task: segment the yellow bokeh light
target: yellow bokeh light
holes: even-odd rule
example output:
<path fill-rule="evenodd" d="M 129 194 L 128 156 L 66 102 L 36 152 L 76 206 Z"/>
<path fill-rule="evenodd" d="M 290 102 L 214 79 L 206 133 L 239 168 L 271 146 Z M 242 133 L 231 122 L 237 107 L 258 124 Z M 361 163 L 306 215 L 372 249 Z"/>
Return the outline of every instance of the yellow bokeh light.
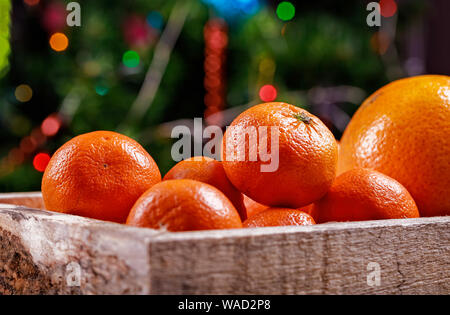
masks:
<path fill-rule="evenodd" d="M 272 59 L 268 58 L 263 58 L 259 64 L 259 70 L 262 74 L 267 76 L 271 76 L 274 74 L 276 66 L 274 61 Z"/>
<path fill-rule="evenodd" d="M 30 86 L 29 86 L 25 84 L 18 85 L 15 91 L 15 96 L 18 101 L 23 102 L 27 102 L 32 98 L 33 92 Z"/>
<path fill-rule="evenodd" d="M 66 35 L 62 33 L 54 33 L 51 37 L 49 41 L 49 43 L 52 49 L 59 52 L 67 49 L 69 42 L 69 41 Z"/>

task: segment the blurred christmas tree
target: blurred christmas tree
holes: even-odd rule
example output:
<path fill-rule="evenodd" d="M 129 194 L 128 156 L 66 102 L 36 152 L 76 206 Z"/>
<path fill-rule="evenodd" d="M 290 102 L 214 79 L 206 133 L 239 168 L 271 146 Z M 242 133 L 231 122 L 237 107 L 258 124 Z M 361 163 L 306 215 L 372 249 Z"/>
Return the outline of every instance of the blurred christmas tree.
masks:
<path fill-rule="evenodd" d="M 10 4 L 9 0 L 0 0 L 0 79 L 3 75 L 4 70 L 7 65 L 8 61 L 9 49 L 9 32 L 10 10 Z"/>
<path fill-rule="evenodd" d="M 68 1 L 50 0 L 13 1 L 11 37 L 10 71 L 0 80 L 0 191 L 40 190 L 40 161 L 35 159 L 37 153 L 51 154 L 63 143 L 75 135 L 95 130 L 118 130 L 140 141 L 157 161 L 163 173 L 174 164 L 170 156 L 172 140 L 163 123 L 207 115 L 221 118 L 215 121 L 226 125 L 236 112 L 227 109 L 243 110 L 246 106 L 268 100 L 286 101 L 307 108 L 322 118 L 338 137 L 354 111 L 366 95 L 395 77 L 404 75 L 392 59 L 388 69 L 384 58 L 394 46 L 392 37 L 384 36 L 380 28 L 366 26 L 366 2 L 357 0 L 348 1 L 290 2 L 281 3 L 261 0 L 172 0 L 138 0 L 118 2 L 103 0 L 81 2 L 81 26 L 68 27 L 66 21 Z M 9 1 L 0 0 L 0 68 L 5 65 L 6 46 Z M 410 3 L 404 10 L 410 14 L 422 11 Z"/>

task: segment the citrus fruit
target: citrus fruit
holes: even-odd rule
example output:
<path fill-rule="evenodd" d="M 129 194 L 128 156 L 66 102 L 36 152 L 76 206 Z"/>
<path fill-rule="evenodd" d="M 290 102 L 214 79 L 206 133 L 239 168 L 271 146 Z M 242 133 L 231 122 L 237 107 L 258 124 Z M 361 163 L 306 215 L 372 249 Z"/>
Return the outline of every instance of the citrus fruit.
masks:
<path fill-rule="evenodd" d="M 314 204 L 312 203 L 306 206 L 304 206 L 300 208 L 297 209 L 301 211 L 302 211 L 310 215 L 315 219 L 313 215 L 314 214 L 313 212 L 313 208 Z"/>
<path fill-rule="evenodd" d="M 325 196 L 314 204 L 311 214 L 315 219 L 317 223 L 322 223 L 332 221 L 356 221 L 386 219 L 415 218 L 419 217 L 419 213 L 416 205 L 413 199 L 405 187 L 395 180 L 385 175 L 374 170 L 359 168 L 355 168 L 338 176 L 330 189 Z"/>
<path fill-rule="evenodd" d="M 125 222 L 130 209 L 143 192 L 155 184 L 161 181 L 161 175 L 155 162 L 145 149 L 134 140 L 118 133 L 107 131 L 97 131 L 78 136 L 67 142 L 54 153 L 45 171 L 42 181 L 42 194 L 46 209 L 54 211 L 121 223 Z"/>
<path fill-rule="evenodd" d="M 213 186 L 205 183 L 189 179 L 175 179 L 173 180 L 167 180 L 157 184 L 148 190 L 138 199 L 130 212 L 126 222 L 128 225 L 158 229 L 166 229 L 170 231 L 185 231 L 242 228 L 242 222 L 237 211 L 229 199 L 219 190 Z"/>
<path fill-rule="evenodd" d="M 248 218 L 268 208 L 268 206 L 257 202 L 245 195 L 243 195 L 244 197 L 244 203 L 246 210 L 247 218 Z"/>
<path fill-rule="evenodd" d="M 425 75 L 398 80 L 383 87 L 370 96 L 357 111 L 342 136 L 338 166 L 339 173 L 358 167 L 371 168 L 379 171 L 399 181 L 412 195 L 418 206 L 421 216 L 427 216 L 450 215 L 450 77 L 438 75 Z"/>
<path fill-rule="evenodd" d="M 261 227 L 278 226 L 301 225 L 311 225 L 315 224 L 314 219 L 308 214 L 300 210 L 285 208 L 267 208 L 267 209 L 252 216 L 247 219 L 243 224 L 244 227 Z"/>
<path fill-rule="evenodd" d="M 274 102 L 254 106 L 240 114 L 227 129 L 223 139 L 222 158 L 225 171 L 232 184 L 243 193 L 258 202 L 270 206 L 296 208 L 306 205 L 322 197 L 331 185 L 335 177 L 338 153 L 335 138 L 328 128 L 319 119 L 303 109 L 286 103 Z M 273 136 L 278 134 L 278 139 Z"/>
<path fill-rule="evenodd" d="M 243 194 L 233 186 L 226 175 L 221 162 L 208 157 L 193 157 L 177 163 L 164 177 L 163 180 L 176 179 L 191 179 L 203 182 L 212 185 L 224 193 L 233 204 L 238 211 L 242 220 L 247 218 L 246 210 L 243 201 Z"/>

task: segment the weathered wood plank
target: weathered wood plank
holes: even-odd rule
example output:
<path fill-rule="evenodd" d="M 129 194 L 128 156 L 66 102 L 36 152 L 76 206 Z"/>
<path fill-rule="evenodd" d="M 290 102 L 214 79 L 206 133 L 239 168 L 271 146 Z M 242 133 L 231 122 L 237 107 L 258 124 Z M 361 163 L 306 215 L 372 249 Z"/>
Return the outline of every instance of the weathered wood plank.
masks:
<path fill-rule="evenodd" d="M 407 294 L 450 294 L 450 217 L 444 218 L 431 218 L 326 224 L 309 227 L 289 227 L 254 229 L 250 230 L 184 233 L 155 236 L 152 240 L 150 255 L 152 291 L 156 293 L 228 293 L 251 294 Z M 368 266 L 370 262 L 379 264 L 381 273 L 380 286 L 371 286 L 367 285 Z"/>
<path fill-rule="evenodd" d="M 28 192 L 26 193 L 0 193 L 0 203 L 7 204 L 12 204 L 19 205 L 30 208 L 35 209 L 45 209 L 44 203 L 42 199 L 42 195 L 41 192 Z"/>
<path fill-rule="evenodd" d="M 450 217 L 445 217 L 324 224 L 314 226 L 266 228 L 174 233 L 131 227 L 73 216 L 0 204 L 0 293 L 18 294 L 23 293 L 101 294 L 118 293 L 147 294 L 397 294 L 450 294 Z M 366 278 L 374 273 L 368 266 L 380 266 L 380 284 L 371 286 Z M 77 263 L 80 269 L 80 286 L 69 276 L 76 275 L 73 268 Z M 20 204 L 27 195 L 7 199 L 12 203 Z M 0 194 L 0 200 L 9 196 Z"/>
<path fill-rule="evenodd" d="M 0 294 L 137 294 L 149 292 L 148 237 L 156 232 L 151 230 L 132 228 L 117 224 L 103 222 L 67 215 L 0 204 Z"/>

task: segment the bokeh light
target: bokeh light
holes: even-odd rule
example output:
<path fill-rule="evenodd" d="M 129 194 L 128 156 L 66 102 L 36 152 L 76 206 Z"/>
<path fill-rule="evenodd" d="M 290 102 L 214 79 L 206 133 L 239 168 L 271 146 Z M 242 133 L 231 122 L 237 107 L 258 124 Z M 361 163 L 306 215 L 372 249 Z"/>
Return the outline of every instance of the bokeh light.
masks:
<path fill-rule="evenodd" d="M 101 96 L 105 96 L 108 92 L 109 91 L 108 87 L 102 84 L 98 84 L 97 86 L 96 84 L 95 90 L 97 94 Z"/>
<path fill-rule="evenodd" d="M 42 134 L 46 136 L 53 136 L 57 134 L 61 126 L 61 121 L 55 116 L 49 116 L 42 122 L 41 127 Z"/>
<path fill-rule="evenodd" d="M 30 135 L 30 136 L 38 146 L 42 145 L 46 140 L 47 139 L 45 135 L 42 132 L 40 127 L 37 127 L 33 129 Z"/>
<path fill-rule="evenodd" d="M 397 9 L 397 5 L 395 1 L 393 0 L 380 0 L 379 5 L 380 3 L 380 12 L 383 17 L 391 17 L 396 13 Z"/>
<path fill-rule="evenodd" d="M 10 165 L 19 165 L 23 163 L 25 158 L 24 152 L 20 151 L 22 150 L 18 148 L 14 148 L 10 150 L 8 154 L 8 161 Z"/>
<path fill-rule="evenodd" d="M 294 5 L 290 2 L 286 1 L 283 1 L 277 6 L 276 13 L 278 17 L 279 18 L 284 21 L 288 21 L 294 18 L 295 14 L 295 9 Z"/>
<path fill-rule="evenodd" d="M 38 4 L 39 4 L 40 0 L 24 0 L 24 3 L 30 6 L 34 6 Z"/>
<path fill-rule="evenodd" d="M 54 33 L 51 37 L 49 41 L 49 43 L 52 49 L 58 52 L 60 52 L 66 50 L 68 46 L 69 42 L 69 41 L 66 35 L 62 33 Z"/>
<path fill-rule="evenodd" d="M 267 76 L 271 76 L 274 74 L 275 70 L 275 63 L 273 59 L 267 58 L 263 58 L 259 64 L 259 71 L 263 74 Z"/>
<path fill-rule="evenodd" d="M 259 91 L 259 95 L 260 99 L 264 102 L 270 102 L 275 100 L 277 96 L 277 92 L 276 88 L 272 85 L 268 84 L 261 87 Z"/>
<path fill-rule="evenodd" d="M 82 65 L 82 69 L 85 74 L 90 77 L 94 77 L 99 75 L 101 73 L 102 69 L 101 65 L 96 61 L 92 60 L 91 60 L 84 62 Z"/>
<path fill-rule="evenodd" d="M 261 2 L 263 1 L 255 0 L 201 0 L 206 4 L 212 7 L 217 14 L 221 17 L 225 18 L 226 20 L 233 21 L 244 19 L 257 13 L 262 7 Z"/>
<path fill-rule="evenodd" d="M 162 15 L 159 12 L 155 11 L 151 11 L 147 16 L 147 23 L 152 27 L 156 29 L 161 30 L 163 26 L 163 22 L 164 23 Z"/>
<path fill-rule="evenodd" d="M 29 136 L 27 136 L 23 138 L 20 143 L 20 150 L 23 152 L 28 154 L 33 152 L 37 147 L 37 145 L 33 138 Z"/>
<path fill-rule="evenodd" d="M 138 53 L 132 50 L 127 50 L 123 55 L 123 59 L 122 57 L 123 64 L 127 67 L 133 68 L 138 66 L 140 61 L 140 58 Z"/>
<path fill-rule="evenodd" d="M 43 12 L 42 23 L 45 28 L 51 33 L 59 32 L 65 28 L 67 24 L 66 23 L 66 19 L 67 15 L 66 6 L 61 2 L 50 2 L 45 8 Z"/>
<path fill-rule="evenodd" d="M 33 162 L 33 166 L 36 170 L 40 172 L 44 172 L 50 160 L 50 156 L 46 153 L 39 153 L 34 157 Z"/>
<path fill-rule="evenodd" d="M 371 46 L 374 52 L 378 53 L 376 54 L 384 55 L 387 51 L 390 45 L 390 41 L 389 36 L 386 32 L 382 31 L 380 31 L 373 34 L 370 40 Z"/>
<path fill-rule="evenodd" d="M 206 92 L 204 97 L 204 101 L 206 108 L 204 112 L 207 124 L 219 124 L 224 116 L 218 113 L 225 108 L 225 74 L 226 48 L 228 44 L 228 27 L 226 21 L 216 18 L 208 21 L 204 28 L 205 51 L 204 70 L 205 74 L 204 79 L 204 85 Z"/>
<path fill-rule="evenodd" d="M 23 102 L 27 102 L 32 99 L 33 92 L 30 86 L 26 84 L 20 84 L 15 90 L 15 96 L 18 101 Z"/>
<path fill-rule="evenodd" d="M 133 14 L 126 17 L 122 25 L 122 29 L 125 40 L 127 44 L 131 47 L 141 47 L 142 49 L 149 46 L 150 44 L 154 42 L 156 33 L 152 27 L 149 24 L 145 17 L 137 14 Z"/>

